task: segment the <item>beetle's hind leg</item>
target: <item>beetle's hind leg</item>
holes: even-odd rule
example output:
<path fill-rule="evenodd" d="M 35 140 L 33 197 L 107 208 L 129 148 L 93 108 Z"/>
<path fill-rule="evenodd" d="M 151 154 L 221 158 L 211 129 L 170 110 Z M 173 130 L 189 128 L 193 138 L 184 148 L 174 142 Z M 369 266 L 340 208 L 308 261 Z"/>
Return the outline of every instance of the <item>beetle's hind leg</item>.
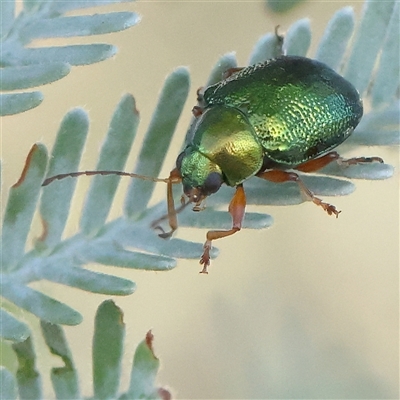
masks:
<path fill-rule="evenodd" d="M 335 161 L 340 165 L 347 167 L 347 166 L 361 164 L 377 162 L 382 163 L 384 162 L 382 158 L 374 156 L 372 157 L 356 157 L 348 159 L 345 159 L 339 155 L 336 151 L 332 151 L 321 157 L 314 159 L 308 161 L 302 164 L 298 165 L 295 169 L 302 172 L 313 172 L 317 171 L 321 169 L 332 162 Z"/>
<path fill-rule="evenodd" d="M 297 174 L 293 172 L 289 172 L 281 170 L 275 170 L 273 169 L 268 171 L 258 173 L 257 176 L 270 181 L 278 183 L 292 181 L 298 184 L 302 194 L 310 201 L 321 207 L 330 215 L 334 214 L 337 218 L 341 211 L 338 211 L 335 206 L 324 202 L 313 194 L 307 187 Z M 384 163 L 381 157 L 356 157 L 348 159 L 342 158 L 336 151 L 332 151 L 318 158 L 310 160 L 302 164 L 298 165 L 295 169 L 302 172 L 314 172 L 319 170 L 334 161 L 335 161 L 340 165 L 348 166 L 352 165 L 377 162 Z"/>
<path fill-rule="evenodd" d="M 300 189 L 302 195 L 308 200 L 321 207 L 330 215 L 334 214 L 337 218 L 341 211 L 338 211 L 335 206 L 328 203 L 324 202 L 319 198 L 314 195 L 312 191 L 307 188 L 307 187 L 301 179 L 297 173 L 280 170 L 268 170 L 270 171 L 261 172 L 256 175 L 261 178 L 272 182 L 279 183 L 288 182 L 292 181 L 297 183 Z"/>
<path fill-rule="evenodd" d="M 203 266 L 201 273 L 208 273 L 207 268 L 210 264 L 210 252 L 212 245 L 212 241 L 214 240 L 232 235 L 240 230 L 241 228 L 245 212 L 246 198 L 244 190 L 241 184 L 236 187 L 236 191 L 229 205 L 229 212 L 232 217 L 232 228 L 229 230 L 216 230 L 208 231 L 206 237 L 206 241 L 204 245 L 204 251 L 201 257 L 200 262 Z"/>
<path fill-rule="evenodd" d="M 347 166 L 360 164 L 377 162 L 381 163 L 385 163 L 381 157 L 372 156 L 374 157 L 356 157 L 348 159 L 345 159 L 340 157 L 337 161 L 339 165 Z"/>

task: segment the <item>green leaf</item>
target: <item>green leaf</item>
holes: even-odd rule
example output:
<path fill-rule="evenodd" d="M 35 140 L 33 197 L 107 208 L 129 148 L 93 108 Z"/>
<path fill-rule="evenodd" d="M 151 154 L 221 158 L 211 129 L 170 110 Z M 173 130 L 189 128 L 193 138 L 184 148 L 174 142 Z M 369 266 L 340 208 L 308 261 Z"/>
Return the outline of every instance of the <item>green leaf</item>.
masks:
<path fill-rule="evenodd" d="M 400 86 L 395 84 L 400 82 L 400 16 L 400 3 L 396 1 L 393 11 L 387 31 L 386 38 L 382 48 L 382 53 L 380 57 L 380 63 L 373 86 L 372 95 L 373 106 L 377 107 L 392 100 Z"/>
<path fill-rule="evenodd" d="M 147 399 L 150 398 L 157 398 L 158 389 L 155 385 L 155 380 L 159 367 L 159 360 L 154 354 L 152 344 L 153 346 L 153 336 L 150 330 L 146 335 L 146 339 L 139 344 L 134 355 L 133 364 L 128 394 L 128 398 L 136 399 L 143 398 Z"/>
<path fill-rule="evenodd" d="M 31 338 L 29 336 L 25 341 L 13 344 L 12 347 L 18 359 L 18 368 L 16 376 L 18 385 L 19 397 L 21 399 L 42 399 L 42 387 L 40 375 L 36 368 L 36 357 Z"/>
<path fill-rule="evenodd" d="M 113 295 L 126 295 L 131 294 L 135 291 L 136 285 L 129 280 L 105 274 L 90 271 L 77 266 L 69 266 L 62 264 L 60 268 L 49 269 L 45 274 L 46 280 L 76 288 L 94 293 Z M 99 262 L 106 264 L 103 260 L 99 257 Z"/>
<path fill-rule="evenodd" d="M 12 373 L 2 366 L 0 366 L 0 383 L 1 381 L 0 390 L 0 398 L 6 400 L 16 400 L 17 398 L 17 390 L 16 381 Z"/>
<path fill-rule="evenodd" d="M 59 129 L 55 143 L 51 154 L 48 172 L 48 176 L 55 175 L 63 171 L 74 171 L 78 169 L 79 164 L 88 130 L 88 118 L 86 113 L 81 109 L 76 109 L 69 112 L 64 118 Z M 70 204 L 75 188 L 77 182 L 76 179 L 68 179 L 60 183 L 56 182 L 52 185 L 45 187 L 43 190 L 40 207 L 40 212 L 44 227 L 44 233 L 41 238 L 37 238 L 36 245 L 37 249 L 51 248 L 58 244 L 65 227 L 69 212 Z"/>
<path fill-rule="evenodd" d="M 305 18 L 300 20 L 291 25 L 291 26 L 286 34 L 283 45 L 283 49 L 285 50 L 285 54 L 289 55 L 300 56 L 304 56 L 306 55 L 311 43 L 311 32 L 310 23 L 309 19 Z"/>
<path fill-rule="evenodd" d="M 82 316 L 76 311 L 62 303 L 26 286 L 12 281 L 4 277 L 0 285 L 2 296 L 10 301 L 19 307 L 28 311 L 45 321 L 57 324 L 74 325 L 79 324 L 82 320 Z"/>
<path fill-rule="evenodd" d="M 185 102 L 187 98 L 190 84 L 188 70 L 182 67 L 175 70 L 166 80 L 150 124 L 145 136 L 135 169 L 135 173 L 153 177 L 157 177 L 160 173 L 162 164 L 167 152 L 172 136 L 174 132 Z M 125 204 L 125 216 L 132 217 L 140 215 L 146 208 L 154 187 L 154 182 L 136 180 L 134 178 L 130 184 Z"/>
<path fill-rule="evenodd" d="M 400 116 L 400 102 L 395 99 L 387 107 L 382 110 L 378 109 L 364 116 L 356 130 L 346 142 L 346 144 L 355 145 L 373 146 L 382 145 L 399 145 L 400 143 L 399 114 Z"/>
<path fill-rule="evenodd" d="M 26 324 L 19 321 L 6 311 L 4 309 L 0 309 L 0 335 L 3 339 L 10 340 L 14 342 L 20 342 L 26 340 L 30 334 L 30 330 Z M 5 397 L 0 397 L 1 398 Z"/>
<path fill-rule="evenodd" d="M 324 168 L 321 172 L 331 175 L 343 176 L 352 179 L 362 179 L 377 180 L 386 179 L 392 176 L 394 172 L 393 166 L 387 164 L 379 163 L 372 163 L 370 164 L 363 164 L 353 165 L 346 167 L 342 167 L 337 164 L 331 164 Z"/>
<path fill-rule="evenodd" d="M 216 211 L 211 208 L 208 208 L 201 213 L 185 212 L 180 219 L 180 226 L 193 227 L 203 229 L 230 229 L 232 225 L 232 220 L 230 214 L 226 211 Z M 244 222 L 241 229 L 264 229 L 273 225 L 273 218 L 269 215 L 260 213 L 246 212 Z"/>
<path fill-rule="evenodd" d="M 77 9 L 89 8 L 98 6 L 102 6 L 110 4 L 115 4 L 134 1 L 135 0 L 68 0 L 64 1 L 57 1 L 51 2 L 49 6 L 49 10 L 52 13 L 56 12 L 61 13 L 65 13 L 65 12 Z"/>
<path fill-rule="evenodd" d="M 329 22 L 320 43 L 316 54 L 315 59 L 326 64 L 335 70 L 338 70 L 345 53 L 349 41 L 354 29 L 354 10 L 350 7 L 345 7 L 334 14 L 333 18 Z"/>
<path fill-rule="evenodd" d="M 112 12 L 114 13 L 87 15 L 83 16 L 64 17 L 43 19 L 38 21 L 34 21 L 21 29 L 20 35 L 29 39 L 29 40 L 41 38 L 63 37 L 82 36 L 104 34 L 124 30 L 137 24 L 140 20 L 137 14 L 129 12 Z"/>
<path fill-rule="evenodd" d="M 283 37 L 278 35 L 275 33 L 268 33 L 260 38 L 254 47 L 249 60 L 249 65 L 255 64 L 266 61 L 269 59 L 275 58 L 281 55 L 282 51 L 282 47 Z"/>
<path fill-rule="evenodd" d="M 64 332 L 60 326 L 43 321 L 41 321 L 41 325 L 42 333 L 46 343 L 49 348 L 51 353 L 61 358 L 64 364 L 63 367 L 52 368 L 51 373 L 51 379 L 57 399 L 79 399 L 80 397 L 78 378 L 78 374 L 75 368 L 70 350 L 68 346 Z"/>
<path fill-rule="evenodd" d="M 0 13 L 1 39 L 7 35 L 10 29 L 14 22 L 15 12 L 15 2 L 14 0 L 10 0 L 8 1 L 4 1 L 0 2 Z"/>
<path fill-rule="evenodd" d="M 121 361 L 123 353 L 123 342 L 125 334 L 125 326 L 123 322 L 123 314 L 113 301 L 105 301 L 99 307 L 96 315 L 95 324 L 95 330 L 93 340 L 93 375 L 94 395 L 96 399 L 104 399 L 115 398 L 119 385 L 121 370 Z"/>
<path fill-rule="evenodd" d="M 64 77 L 69 73 L 70 69 L 69 65 L 64 63 L 49 63 L 45 64 L 39 64 L 30 66 L 8 67 L 2 69 L 1 90 L 13 90 L 29 88 L 29 87 L 42 85 L 53 82 Z"/>
<path fill-rule="evenodd" d="M 86 65 L 105 60 L 115 55 L 117 50 L 114 46 L 106 44 L 90 44 L 88 45 L 74 45 L 54 47 L 47 47 L 23 49 L 15 54 L 20 64 L 25 65 L 57 62 L 66 63 L 73 65 Z"/>
<path fill-rule="evenodd" d="M 53 183 L 43 190 L 41 213 L 45 221 L 43 235 L 37 241 L 36 249 L 24 255 L 25 241 L 18 242 L 20 236 L 15 232 L 18 251 L 15 256 L 6 249 L 3 265 L 11 265 L 15 268 L 2 275 L 3 281 L 15 283 L 18 287 L 11 301 L 22 307 L 37 305 L 31 310 L 44 320 L 62 323 L 76 323 L 80 321 L 66 305 L 59 303 L 53 307 L 48 306 L 49 298 L 43 300 L 38 292 L 26 293 L 28 283 L 40 280 L 47 280 L 97 293 L 125 295 L 135 290 L 135 284 L 125 279 L 86 270 L 85 265 L 91 262 L 118 267 L 162 271 L 168 271 L 176 266 L 176 258 L 198 258 L 203 250 L 203 244 L 181 239 L 163 240 L 157 236 L 158 230 L 152 229 L 152 223 L 161 217 L 161 226 L 168 230 L 165 202 L 149 209 L 146 204 L 151 195 L 152 185 L 146 188 L 142 181 L 132 180 L 135 190 L 128 189 L 125 214 L 109 222 L 107 218 L 119 177 L 99 177 L 93 179 L 87 202 L 82 212 L 80 231 L 65 240 L 60 239 L 69 211 L 69 202 L 77 180 L 71 178 Z M 189 83 L 187 69 L 179 68 L 168 78 L 152 120 L 136 171 L 146 175 L 157 176 L 186 97 Z M 393 175 L 393 168 L 385 164 L 375 164 L 345 167 L 333 164 L 315 174 L 301 174 L 302 179 L 317 195 L 334 196 L 350 194 L 356 187 L 348 178 L 383 179 Z M 115 112 L 96 168 L 123 169 L 138 121 L 133 98 L 128 94 L 121 101 Z M 367 113 L 354 133 L 338 151 L 354 150 L 354 146 L 399 143 L 399 99 L 395 97 Z M 60 129 L 60 149 L 53 152 L 49 175 L 76 171 L 88 128 L 87 114 L 81 110 L 73 110 L 64 120 Z M 231 215 L 226 211 L 233 194 L 232 188 L 224 187 L 207 201 L 208 209 L 201 213 L 193 213 L 189 206 L 179 214 L 179 225 L 184 226 L 218 229 L 231 226 Z M 254 178 L 244 182 L 248 204 L 269 205 L 299 204 L 304 201 L 296 183 L 277 184 Z M 319 54 L 341 54 L 352 24 L 352 12 L 347 7 L 337 13 L 327 29 Z M 290 28 L 285 47 L 299 55 L 308 47 L 309 25 L 308 20 L 302 20 Z M 220 59 L 212 71 L 208 82 L 213 83 L 221 78 L 226 70 L 236 66 L 234 54 L 227 54 Z M 243 226 L 258 229 L 270 226 L 273 220 L 268 214 L 247 212 Z M 382 43 L 382 57 L 374 61 L 378 71 L 390 46 Z M 69 318 L 63 317 L 56 319 L 57 307 L 70 311 Z M 253 54 L 261 54 L 266 38 L 255 47 Z M 385 43 L 390 43 L 394 28 L 387 28 Z M 367 149 L 357 148 L 358 156 L 368 156 Z M 193 132 L 193 124 L 186 133 L 189 140 Z M 338 35 L 340 25 L 348 30 Z M 212 248 L 212 258 L 218 254 L 217 249 Z M 22 211 L 31 216 L 32 212 L 22 207 Z M 24 219 L 24 229 L 29 229 L 29 224 Z M 39 310 L 41 301 L 45 304 L 45 309 Z M 303 36 L 296 37 L 296 32 L 302 32 Z M 38 177 L 37 187 L 42 182 Z M 271 40 L 277 36 L 269 34 Z M 362 57 L 369 58 L 368 52 Z M 366 97 L 366 105 L 371 99 Z M 47 1 L 41 5 L 47 7 Z M 330 51 L 323 50 L 327 46 Z"/>
<path fill-rule="evenodd" d="M 46 47 L 40 46 L 28 47 L 33 40 L 59 37 L 84 36 L 103 34 L 124 30 L 138 23 L 141 19 L 136 13 L 128 12 L 117 12 L 88 15 L 63 16 L 63 14 L 80 8 L 93 7 L 110 3 L 117 3 L 122 1 L 87 1 L 25 0 L 23 8 L 15 17 L 15 1 L 1 1 L 1 47 L 0 66 L 2 70 L 1 90 L 14 90 L 34 87 L 56 81 L 68 74 L 71 65 L 85 65 L 101 61 L 111 57 L 116 54 L 117 49 L 113 45 L 98 43 Z M 42 93 L 37 92 L 29 93 L 1 94 L 0 116 L 10 115 L 26 111 L 39 105 L 43 99 Z"/>
<path fill-rule="evenodd" d="M 110 170 L 123 171 L 136 133 L 139 121 L 139 116 L 133 96 L 129 95 L 125 95 L 121 100 L 115 111 L 111 121 L 107 137 L 103 144 L 97 165 L 95 170 Z M 97 176 L 93 178 L 83 211 L 80 225 L 81 229 L 86 235 L 91 236 L 97 233 L 102 226 L 104 225 L 115 195 L 120 178 L 119 176 Z"/>
<path fill-rule="evenodd" d="M 217 63 L 213 67 L 210 73 L 205 87 L 212 85 L 218 82 L 222 79 L 225 72 L 231 68 L 237 67 L 237 61 L 234 53 L 227 53 L 219 59 Z"/>
<path fill-rule="evenodd" d="M 4 116 L 11 115 L 23 112 L 31 109 L 36 107 L 41 104 L 43 100 L 43 96 L 41 92 L 34 91 L 36 92 L 19 93 L 7 94 L 0 94 L 0 116 Z"/>
<path fill-rule="evenodd" d="M 22 257 L 24 253 L 26 241 L 40 191 L 40 186 L 43 179 L 47 161 L 47 151 L 43 145 L 37 144 L 32 147 L 28 156 L 20 179 L 13 186 L 10 191 L 3 222 L 2 243 L 2 262 L 1 269 L 4 271 L 13 269 Z"/>
<path fill-rule="evenodd" d="M 176 261 L 168 257 L 125 250 L 114 245 L 109 246 L 105 245 L 100 248 L 96 248 L 90 255 L 91 260 L 104 265 L 109 265 L 127 268 L 131 268 L 143 270 L 160 271 L 170 270 L 176 266 Z M 85 253 L 89 255 L 89 252 Z"/>
<path fill-rule="evenodd" d="M 364 4 L 363 14 L 362 19 L 357 30 L 356 35 L 355 42 L 349 59 L 345 71 L 344 77 L 352 83 L 357 88 L 359 92 L 363 94 L 367 88 L 378 53 L 385 37 L 392 13 L 394 5 L 394 0 L 383 1 L 377 0 L 367 0 Z"/>
<path fill-rule="evenodd" d="M 159 365 L 159 361 L 154 355 L 152 349 L 153 335 L 148 331 L 145 340 L 137 347 L 134 358 L 131 375 L 131 384 L 128 392 L 121 395 L 117 394 L 121 376 L 121 362 L 124 352 L 125 326 L 123 322 L 123 313 L 110 299 L 102 303 L 98 308 L 95 320 L 95 325 L 92 348 L 93 354 L 93 367 L 94 399 L 108 399 L 112 398 L 129 399 L 145 398 L 158 399 L 171 399 L 171 395 L 168 390 L 155 386 L 155 378 Z M 0 366 L 0 389 L 1 399 L 17 399 L 17 384 L 18 382 L 19 398 L 24 399 L 43 399 L 41 378 L 36 368 L 36 357 L 31 338 L 27 337 L 23 342 L 14 344 L 12 347 L 17 357 L 19 366 L 17 374 L 17 383 L 11 372 Z M 60 358 L 63 365 L 51 368 L 51 379 L 54 391 L 57 399 L 81 399 L 78 372 L 75 367 L 72 355 L 63 330 L 59 325 L 41 321 L 41 331 L 46 344 L 52 354 Z"/>

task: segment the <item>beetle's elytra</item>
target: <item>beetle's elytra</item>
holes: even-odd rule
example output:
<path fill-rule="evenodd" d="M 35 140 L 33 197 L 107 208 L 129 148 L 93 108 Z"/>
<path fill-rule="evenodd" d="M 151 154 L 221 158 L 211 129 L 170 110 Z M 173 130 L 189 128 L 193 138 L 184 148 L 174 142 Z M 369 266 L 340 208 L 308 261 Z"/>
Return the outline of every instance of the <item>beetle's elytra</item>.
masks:
<path fill-rule="evenodd" d="M 210 260 L 209 254 L 213 240 L 231 235 L 240 230 L 245 212 L 246 198 L 242 182 L 253 176 L 275 182 L 296 181 L 302 193 L 308 199 L 321 207 L 329 214 L 338 216 L 339 212 L 334 206 L 319 199 L 306 187 L 295 170 L 303 172 L 317 171 L 334 160 L 346 165 L 368 162 L 384 162 L 379 157 L 343 159 L 333 149 L 349 137 L 361 119 L 363 112 L 362 102 L 356 89 L 346 80 L 326 65 L 304 57 L 284 56 L 241 69 L 237 68 L 227 72 L 225 79 L 207 88 L 199 95 L 200 105 L 194 107 L 193 112 L 196 117 L 192 140 L 178 157 L 169 178 L 163 179 L 152 178 L 116 171 L 90 171 L 58 175 L 45 181 L 44 186 L 55 179 L 86 174 L 116 174 L 167 182 L 168 219 L 171 230 L 159 235 L 168 238 L 177 228 L 177 212 L 189 203 L 194 203 L 193 211 L 202 210 L 202 203 L 206 197 L 218 191 L 223 184 L 237 188 L 229 206 L 229 212 L 232 217 L 232 229 L 208 231 L 200 263 L 204 266 L 201 272 L 206 273 Z M 175 210 L 172 193 L 172 185 L 181 182 L 187 199 L 179 209 Z M 163 218 L 153 223 L 156 228 Z"/>

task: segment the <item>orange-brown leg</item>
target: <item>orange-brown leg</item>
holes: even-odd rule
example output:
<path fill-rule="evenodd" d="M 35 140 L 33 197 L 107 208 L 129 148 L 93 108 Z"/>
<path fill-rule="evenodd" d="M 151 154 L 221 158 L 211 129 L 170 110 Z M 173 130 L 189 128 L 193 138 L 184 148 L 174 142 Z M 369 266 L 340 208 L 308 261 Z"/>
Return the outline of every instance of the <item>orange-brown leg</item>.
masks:
<path fill-rule="evenodd" d="M 194 106 L 192 109 L 192 113 L 195 118 L 197 118 L 202 115 L 204 111 L 203 107 L 199 106 Z"/>
<path fill-rule="evenodd" d="M 295 169 L 303 172 L 314 172 L 324 167 L 334 161 L 341 159 L 340 155 L 337 152 L 333 151 L 334 152 L 330 152 L 323 156 L 315 159 L 310 160 L 302 164 L 298 165 Z"/>
<path fill-rule="evenodd" d="M 347 166 L 366 163 L 371 163 L 376 162 L 383 163 L 383 159 L 379 157 L 356 157 L 348 159 L 342 158 L 336 151 L 332 151 L 321 157 L 314 159 L 308 161 L 302 164 L 298 165 L 295 169 L 303 172 L 313 172 L 317 171 L 321 169 L 332 162 L 336 160 L 339 165 Z"/>
<path fill-rule="evenodd" d="M 371 163 L 375 162 L 384 163 L 383 159 L 380 157 L 373 156 L 375 157 L 356 157 L 348 159 L 339 158 L 337 162 L 340 165 L 348 166 L 353 165 L 367 163 Z"/>
<path fill-rule="evenodd" d="M 204 251 L 201 257 L 200 262 L 203 266 L 201 273 L 208 273 L 207 268 L 210 264 L 210 257 L 209 253 L 211 248 L 212 242 L 214 240 L 232 235 L 241 229 L 243 219 L 245 214 L 246 198 L 244 190 L 242 185 L 238 185 L 236 188 L 236 191 L 229 205 L 228 210 L 232 217 L 232 228 L 229 230 L 220 230 L 208 231 L 206 237 L 206 241 L 204 245 Z"/>
<path fill-rule="evenodd" d="M 335 206 L 324 202 L 313 194 L 307 187 L 297 174 L 293 172 L 289 172 L 281 170 L 271 170 L 269 171 L 261 172 L 257 174 L 258 177 L 277 183 L 287 182 L 289 181 L 296 182 L 299 186 L 301 192 L 308 200 L 321 207 L 330 215 L 334 214 L 337 218 L 340 212 L 336 208 Z"/>
<path fill-rule="evenodd" d="M 153 229 L 159 229 L 163 232 L 158 235 L 162 238 L 167 238 L 171 237 L 173 233 L 178 227 L 177 215 L 188 203 L 183 203 L 176 211 L 175 208 L 173 194 L 172 185 L 181 182 L 181 176 L 178 170 L 174 168 L 171 172 L 167 182 L 167 207 L 168 213 L 160 218 L 154 221 L 151 225 Z M 169 232 L 165 232 L 163 228 L 158 224 L 168 218 L 168 219 L 171 230 Z"/>

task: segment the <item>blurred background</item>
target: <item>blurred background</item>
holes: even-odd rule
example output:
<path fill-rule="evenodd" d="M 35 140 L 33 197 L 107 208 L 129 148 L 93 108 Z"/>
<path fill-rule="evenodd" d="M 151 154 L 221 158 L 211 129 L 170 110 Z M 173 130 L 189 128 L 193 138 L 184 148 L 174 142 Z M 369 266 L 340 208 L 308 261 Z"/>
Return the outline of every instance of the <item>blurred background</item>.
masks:
<path fill-rule="evenodd" d="M 155 351 L 162 364 L 158 383 L 169 387 L 178 399 L 283 398 L 347 399 L 352 398 L 398 398 L 399 384 L 399 157 L 398 148 L 360 148 L 356 155 L 378 155 L 396 167 L 394 178 L 382 181 L 356 181 L 357 190 L 349 196 L 329 199 L 342 212 L 339 219 L 328 216 L 310 203 L 288 207 L 250 208 L 272 214 L 275 224 L 268 230 L 257 231 L 245 230 L 235 236 L 216 242 L 221 254 L 212 262 L 209 275 L 200 275 L 198 260 L 180 260 L 174 270 L 167 272 L 143 272 L 91 265 L 90 268 L 130 279 L 137 283 L 137 292 L 130 296 L 113 298 L 124 311 L 127 326 L 124 387 L 128 386 L 129 368 L 135 347 L 150 328 L 155 336 Z M 136 144 L 128 161 L 127 170 L 132 170 L 141 139 L 148 125 L 165 77 L 178 66 L 188 66 L 191 73 L 191 95 L 184 111 L 161 176 L 167 176 L 173 165 L 190 121 L 197 88 L 204 84 L 213 65 L 223 53 L 235 51 L 240 65 L 246 65 L 252 48 L 259 37 L 280 25 L 282 33 L 299 18 L 310 18 L 313 40 L 309 57 L 313 55 L 324 28 L 334 12 L 347 5 L 352 5 L 359 17 L 363 2 L 305 1 L 284 15 L 268 11 L 263 2 L 176 2 L 148 1 L 86 10 L 84 13 L 131 9 L 142 15 L 142 22 L 128 31 L 97 37 L 95 41 L 115 44 L 120 49 L 113 59 L 85 67 L 74 67 L 67 77 L 42 88 L 45 98 L 42 105 L 30 111 L 2 119 L 3 206 L 7 198 L 8 188 L 17 181 L 32 143 L 40 141 L 51 149 L 60 121 L 68 110 L 79 105 L 90 113 L 90 130 L 81 169 L 93 169 L 114 108 L 123 94 L 129 92 L 135 96 L 141 119 Z M 91 342 L 95 309 L 106 296 L 89 294 L 61 286 L 39 282 L 32 286 L 65 302 L 85 316 L 80 326 L 65 328 L 79 372 L 84 378 L 81 389 L 85 395 L 91 394 Z M 65 238 L 75 233 L 80 209 L 89 178 L 79 180 L 73 205 L 77 211 L 69 222 Z M 55 362 L 42 342 L 40 335 L 35 335 L 35 345 L 39 352 L 39 367 L 45 375 Z M 203 243 L 206 231 L 180 228 L 176 236 Z M 127 186 L 127 180 L 121 182 L 118 198 L 109 218 L 120 215 L 124 190 Z M 4 344 L 3 353 L 12 369 L 17 367 L 11 350 Z M 165 199 L 165 186 L 160 184 L 154 193 L 153 203 Z M 92 43 L 94 38 L 72 38 L 69 43 Z M 33 226 L 31 239 L 39 235 L 41 228 L 37 220 Z M 46 396 L 53 397 L 50 381 L 46 383 Z M 65 44 L 65 39 L 47 41 L 48 45 Z M 26 313 L 25 318 L 36 327 L 39 323 Z"/>

